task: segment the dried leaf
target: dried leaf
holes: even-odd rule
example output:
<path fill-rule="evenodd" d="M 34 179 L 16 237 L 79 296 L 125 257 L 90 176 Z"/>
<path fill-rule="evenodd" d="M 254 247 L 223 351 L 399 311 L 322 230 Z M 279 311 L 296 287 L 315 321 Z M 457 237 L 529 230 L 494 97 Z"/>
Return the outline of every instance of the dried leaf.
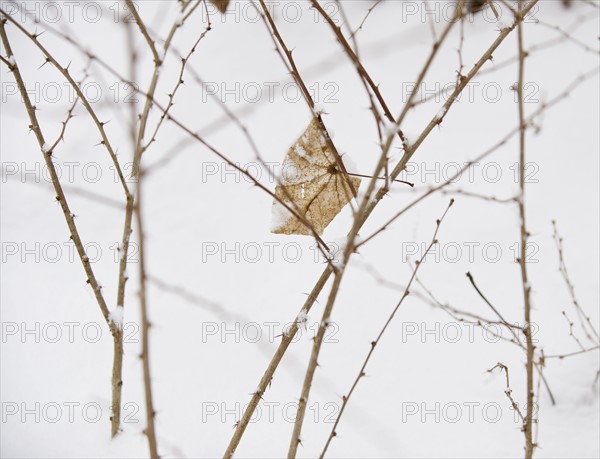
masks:
<path fill-rule="evenodd" d="M 226 10 L 230 0 L 210 0 L 217 8 L 221 13 L 225 13 Z"/>
<path fill-rule="evenodd" d="M 479 11 L 483 10 L 487 3 L 487 0 L 469 0 L 467 3 L 467 10 L 471 13 L 475 13 Z"/>
<path fill-rule="evenodd" d="M 275 195 L 307 220 L 312 226 L 317 234 L 321 235 L 323 231 L 354 195 L 348 183 L 350 181 L 355 191 L 359 189 L 360 179 L 348 176 L 338 168 L 334 154 L 328 144 L 326 135 L 317 119 L 313 118 L 305 131 L 288 151 L 282 166 L 281 184 L 276 186 Z M 272 232 L 278 234 L 312 235 L 311 230 L 297 217 L 275 199 L 272 211 Z"/>

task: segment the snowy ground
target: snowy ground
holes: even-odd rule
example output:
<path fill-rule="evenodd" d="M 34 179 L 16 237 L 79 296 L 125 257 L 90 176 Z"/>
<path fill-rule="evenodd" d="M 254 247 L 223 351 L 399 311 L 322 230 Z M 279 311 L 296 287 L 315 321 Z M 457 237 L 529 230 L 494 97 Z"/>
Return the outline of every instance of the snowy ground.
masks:
<path fill-rule="evenodd" d="M 166 122 L 145 155 L 144 206 L 153 385 L 159 451 L 163 457 L 222 457 L 240 416 L 280 340 L 326 265 L 312 238 L 270 234 L 272 198 L 170 122 Z M 13 77 L 2 62 L 1 149 L 2 162 L 1 397 L 1 457 L 148 457 L 140 350 L 137 251 L 132 252 L 123 322 L 125 337 L 122 435 L 110 441 L 112 340 L 77 257 Z M 328 457 L 523 457 L 521 422 L 505 396 L 505 374 L 485 372 L 500 362 L 509 368 L 513 397 L 521 407 L 525 400 L 525 355 L 519 347 L 493 337 L 498 329 L 459 322 L 423 300 L 423 286 L 415 286 L 380 343 L 341 420 Z M 516 202 L 499 203 L 463 195 L 438 193 L 419 204 L 356 253 L 348 265 L 319 361 L 302 434 L 301 457 L 318 457 L 346 394 L 377 334 L 390 314 L 451 197 L 457 200 L 440 227 L 439 244 L 422 265 L 418 277 L 440 302 L 494 320 L 494 315 L 464 275 L 470 271 L 486 296 L 509 322 L 523 323 L 523 296 L 518 263 L 519 217 Z M 573 323 L 573 334 L 586 349 L 595 346 L 584 334 L 561 273 L 551 220 L 563 237 L 565 260 L 580 304 L 598 330 L 598 151 L 598 74 L 594 74 L 536 120 L 539 130 L 527 132 L 526 206 L 531 245 L 529 264 L 536 346 L 549 356 L 580 351 L 562 311 Z M 242 132 L 225 116 L 215 96 L 241 117 L 265 160 L 277 170 L 285 154 L 310 121 L 310 114 L 250 2 L 233 2 L 226 17 L 211 9 L 212 30 L 197 45 L 170 113 L 274 191 L 275 183 L 258 163 Z M 396 183 L 359 233 L 366 238 L 429 186 L 444 182 L 457 168 L 492 147 L 519 124 L 513 85 L 517 79 L 517 32 L 512 33 L 417 152 L 402 178 L 415 182 L 415 191 Z M 362 83 L 328 27 L 304 1 L 269 2 L 279 28 L 320 108 L 336 146 L 357 173 L 371 174 L 379 154 L 378 138 Z M 97 130 L 80 104 L 54 154 L 70 204 L 111 310 L 116 309 L 118 250 L 123 224 L 123 193 Z M 525 26 L 525 109 L 527 115 L 564 91 L 579 76 L 598 69 L 599 2 L 575 2 L 568 10 L 558 1 L 542 1 Z M 451 2 L 429 2 L 429 16 L 422 2 L 387 1 L 374 8 L 357 35 L 361 59 L 397 116 L 432 46 L 432 26 L 438 35 L 446 24 Z M 552 406 L 547 389 L 540 387 L 536 458 L 599 457 L 598 349 L 563 359 L 547 359 L 544 373 L 557 404 Z M 50 26 L 62 31 L 126 76 L 129 64 L 122 2 L 1 2 L 2 8 L 31 32 Z M 312 343 L 330 287 L 326 285 L 297 341 L 290 347 L 236 453 L 236 457 L 285 457 Z M 6 30 L 47 138 L 54 141 L 74 97 L 68 85 L 25 36 L 9 23 Z M 144 99 L 97 64 L 91 64 L 85 88 L 124 165 L 133 158 L 128 128 L 132 99 Z M 463 175 L 451 188 L 505 199 L 517 195 L 518 136 L 514 137 Z M 456 26 L 438 56 L 418 98 L 434 97 L 411 112 L 402 128 L 413 141 L 446 100 L 435 92 L 456 80 L 461 37 Z M 177 34 L 159 83 L 157 97 L 164 105 L 178 78 L 180 61 L 207 24 L 203 5 Z M 499 34 L 499 26 L 489 8 L 465 22 L 462 58 L 466 73 Z M 163 37 L 179 16 L 176 2 L 135 2 L 154 37 Z M 88 63 L 81 53 L 48 31 L 38 38 L 80 80 Z M 137 70 L 140 88 L 148 88 L 153 59 L 137 29 L 132 27 L 141 59 Z M 352 220 L 348 205 L 322 235 L 328 244 L 346 236 Z M 344 10 L 355 30 L 374 1 L 343 1 Z M 321 2 L 340 25 L 344 22 L 336 2 Z M 38 26 L 24 14 L 23 7 L 40 18 Z M 399 143 L 393 146 L 392 161 L 400 159 Z M 567 40 L 552 25 L 570 32 Z M 152 127 L 161 112 L 153 110 Z"/>

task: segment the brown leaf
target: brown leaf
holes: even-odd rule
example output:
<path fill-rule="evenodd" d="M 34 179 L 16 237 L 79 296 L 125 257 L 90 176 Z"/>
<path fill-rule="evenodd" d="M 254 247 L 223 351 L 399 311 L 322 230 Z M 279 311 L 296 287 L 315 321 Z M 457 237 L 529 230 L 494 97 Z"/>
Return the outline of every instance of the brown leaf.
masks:
<path fill-rule="evenodd" d="M 288 151 L 282 166 L 281 184 L 276 186 L 275 195 L 307 220 L 312 226 L 317 234 L 321 235 L 323 231 L 354 195 L 348 183 L 350 181 L 354 190 L 358 190 L 361 181 L 357 178 L 344 176 L 337 166 L 335 156 L 327 142 L 326 135 L 317 119 L 313 118 L 305 131 Z M 278 234 L 312 235 L 311 230 L 296 216 L 291 213 L 278 201 L 274 199 L 272 213 L 272 232 Z"/>
<path fill-rule="evenodd" d="M 487 4 L 487 0 L 469 0 L 467 3 L 467 8 L 470 13 L 475 13 L 484 9 L 484 8 Z"/>
<path fill-rule="evenodd" d="M 210 0 L 217 8 L 221 13 L 225 13 L 226 10 L 230 0 Z"/>

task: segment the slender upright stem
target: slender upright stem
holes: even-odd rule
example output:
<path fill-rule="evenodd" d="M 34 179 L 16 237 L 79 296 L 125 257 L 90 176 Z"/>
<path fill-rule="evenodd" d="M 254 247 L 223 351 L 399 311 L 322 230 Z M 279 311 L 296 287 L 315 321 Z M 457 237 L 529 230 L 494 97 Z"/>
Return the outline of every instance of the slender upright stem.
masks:
<path fill-rule="evenodd" d="M 147 437 L 150 451 L 150 457 L 154 459 L 158 458 L 157 444 L 154 421 L 155 415 L 152 392 L 151 376 L 149 352 L 149 336 L 150 322 L 148 316 L 146 297 L 146 277 L 144 247 L 144 231 L 142 210 L 141 206 L 142 200 L 142 188 L 141 188 L 143 173 L 138 174 L 137 196 L 135 208 L 135 213 L 137 230 L 139 245 L 139 263 L 138 263 L 140 282 L 139 301 L 140 299 L 142 351 L 141 355 L 143 370 L 143 376 L 145 392 L 146 420 L 146 424 L 145 433 Z"/>
<path fill-rule="evenodd" d="M 526 221 L 525 194 L 525 143 L 526 125 L 523 100 L 524 63 L 526 55 L 523 45 L 523 28 L 522 24 L 523 6 L 523 0 L 518 1 L 518 18 L 517 33 L 519 58 L 517 87 L 519 126 L 519 177 L 520 197 L 518 201 L 520 220 L 520 253 L 519 262 L 521 274 L 524 304 L 524 332 L 526 340 L 526 412 L 523 424 L 523 430 L 525 437 L 525 459 L 531 459 L 536 445 L 533 440 L 533 422 L 535 397 L 534 386 L 534 356 L 535 350 L 531 330 L 531 289 L 528 278 L 527 265 L 527 246 L 529 234 L 527 230 Z"/>

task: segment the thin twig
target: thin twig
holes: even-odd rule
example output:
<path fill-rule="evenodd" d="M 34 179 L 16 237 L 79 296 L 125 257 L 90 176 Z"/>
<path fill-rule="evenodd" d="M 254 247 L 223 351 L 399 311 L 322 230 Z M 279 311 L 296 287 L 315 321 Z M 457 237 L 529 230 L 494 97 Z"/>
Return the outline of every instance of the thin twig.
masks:
<path fill-rule="evenodd" d="M 136 190 L 137 202 L 127 201 L 123 240 L 123 252 L 121 260 L 121 267 L 126 264 L 126 257 L 131 229 L 132 211 L 135 215 L 139 247 L 139 264 L 140 290 L 139 294 L 140 300 L 142 336 L 142 359 L 146 413 L 146 424 L 145 433 L 147 437 L 151 458 L 158 458 L 158 450 L 155 429 L 155 413 L 152 394 L 149 347 L 149 336 L 150 322 L 148 316 L 146 296 L 146 273 L 144 259 L 144 230 L 141 204 L 142 200 L 142 179 L 141 160 L 142 156 L 154 139 L 163 120 L 173 103 L 174 94 L 172 92 L 167 106 L 163 111 L 163 116 L 159 121 L 149 142 L 144 145 L 144 140 L 146 133 L 150 111 L 154 104 L 154 98 L 163 61 L 148 33 L 145 25 L 131 1 L 127 0 L 128 5 L 138 26 L 152 51 L 154 58 L 154 67 L 152 77 L 146 95 L 146 101 L 142 112 L 139 118 L 139 126 L 135 141 L 133 164 L 133 171 L 137 178 L 137 185 Z M 168 36 L 163 45 L 163 58 L 169 48 L 175 33 L 200 3 L 197 2 L 181 20 L 176 20 L 170 29 Z M 190 51 L 190 55 L 194 52 L 196 44 L 204 37 L 206 30 L 200 36 Z M 185 67 L 185 61 L 182 65 L 179 82 Z"/>
<path fill-rule="evenodd" d="M 130 195 L 126 180 L 124 176 L 115 151 L 109 139 L 104 127 L 106 123 L 99 120 L 96 114 L 80 87 L 70 74 L 69 69 L 70 64 L 65 67 L 61 66 L 55 58 L 51 54 L 41 43 L 38 39 L 39 34 L 33 33 L 28 33 L 22 25 L 2 9 L 0 8 L 5 22 L 8 20 L 32 41 L 44 55 L 46 62 L 50 62 L 63 76 L 69 83 L 79 98 L 89 114 L 97 128 L 102 138 L 100 144 L 105 146 L 110 156 L 124 191 L 126 197 Z"/>
<path fill-rule="evenodd" d="M 400 299 L 392 311 L 375 340 L 371 342 L 371 346 L 369 351 L 350 389 L 346 395 L 342 397 L 342 403 L 328 438 L 320 454 L 320 458 L 324 457 L 331 442 L 337 434 L 336 429 L 344 412 L 349 400 L 353 393 L 361 378 L 366 375 L 365 370 L 376 347 L 405 299 L 410 293 L 410 288 L 417 275 L 419 269 L 432 247 L 438 243 L 437 236 L 440 226 L 454 201 L 452 198 L 449 203 L 442 216 L 436 222 L 436 227 L 430 243 L 420 258 L 416 263 L 408 282 Z"/>
<path fill-rule="evenodd" d="M 516 333 L 511 325 L 503 316 L 492 304 L 485 296 L 477 286 L 471 273 L 467 271 L 466 275 L 472 285 L 480 296 L 492 310 L 500 319 L 505 326 L 510 330 L 514 337 L 516 342 L 520 342 L 519 337 Z M 525 333 L 525 329 L 521 327 L 518 328 Z"/>
<path fill-rule="evenodd" d="M 507 366 L 499 362 L 495 366 L 487 370 L 488 373 L 492 373 L 497 367 L 500 371 L 500 372 L 504 371 L 506 376 L 506 388 L 504 392 L 508 399 L 509 399 L 514 410 L 518 415 L 522 422 L 525 422 L 525 419 L 518 405 L 512 396 L 512 389 L 510 388 L 509 371 Z"/>
<path fill-rule="evenodd" d="M 354 39 L 355 35 L 362 29 L 366 21 L 372 12 L 377 6 L 381 4 L 383 0 L 376 0 L 374 4 L 368 8 L 367 13 L 366 13 L 358 27 L 351 33 L 350 38 Z"/>
<path fill-rule="evenodd" d="M 320 238 L 311 222 L 303 215 L 301 210 L 290 194 L 287 187 L 283 183 L 280 177 L 272 172 L 265 161 L 256 143 L 247 127 L 234 112 L 230 110 L 222 100 L 214 94 L 210 93 L 217 104 L 231 120 L 242 132 L 246 139 L 257 161 L 266 169 L 270 179 L 274 179 L 284 194 L 288 201 L 286 204 L 292 206 L 302 223 L 310 230 L 311 234 L 317 240 L 317 248 L 323 256 L 327 263 L 331 263 L 331 257 L 328 251 L 328 247 L 320 243 Z M 196 82 L 203 86 L 204 82 L 193 68 L 190 68 L 190 73 Z M 152 165 L 153 170 L 157 165 Z"/>
<path fill-rule="evenodd" d="M 20 93 L 30 121 L 30 128 L 34 133 L 51 178 L 52 185 L 56 194 L 56 198 L 59 203 L 70 232 L 70 238 L 74 244 L 87 277 L 87 282 L 91 287 L 102 314 L 115 340 L 120 333 L 119 328 L 111 319 L 107 304 L 102 293 L 102 288 L 95 275 L 77 227 L 75 223 L 75 216 L 71 210 L 52 159 L 53 150 L 47 145 L 36 114 L 36 109 L 32 104 L 21 73 L 15 60 L 13 65 L 7 60 L 10 70 L 13 74 Z M 7 21 L 3 16 L 0 20 L 0 37 L 9 59 L 15 59 L 5 28 Z"/>
<path fill-rule="evenodd" d="M 441 194 L 447 195 L 449 194 L 460 195 L 473 198 L 477 198 L 482 200 L 504 204 L 517 201 L 519 197 L 515 196 L 507 198 L 498 198 L 495 196 L 490 196 L 478 193 L 468 191 L 461 189 L 452 189 L 450 190 L 443 190 Z"/>
<path fill-rule="evenodd" d="M 570 278 L 565 261 L 564 254 L 563 240 L 558 231 L 556 223 L 553 219 L 552 223 L 553 227 L 553 235 L 559 255 L 559 270 L 569 291 L 574 308 L 579 318 L 581 327 L 589 340 L 596 344 L 597 344 L 600 339 L 598 332 L 592 323 L 590 317 L 585 312 L 579 303 L 575 294 L 575 288 Z"/>
<path fill-rule="evenodd" d="M 598 345 L 593 347 L 582 350 L 564 354 L 546 355 L 543 357 L 546 359 L 563 359 L 569 357 L 583 354 L 596 350 L 600 349 L 600 345 Z"/>
<path fill-rule="evenodd" d="M 398 218 L 424 198 L 447 186 L 469 168 L 491 154 L 504 145 L 515 135 L 519 133 L 519 125 L 510 131 L 499 141 L 487 150 L 471 161 L 467 162 L 458 172 L 454 174 L 447 180 L 436 187 L 431 188 L 419 198 L 414 201 L 402 209 L 389 219 L 377 230 L 367 237 L 365 237 L 357 244 L 357 248 L 365 244 L 382 232 L 388 229 Z M 586 81 L 599 73 L 599 68 L 597 67 L 592 70 L 576 77 L 562 92 L 550 100 L 541 104 L 527 119 L 528 126 L 539 116 L 549 109 L 570 96 L 573 90 Z"/>
<path fill-rule="evenodd" d="M 224 454 L 225 459 L 233 456 L 259 402 L 272 378 L 274 373 L 297 331 L 297 326 L 292 326 L 278 348 L 263 375 L 255 392 L 243 413 L 242 417 L 237 424 L 233 435 Z M 446 106 L 448 108 L 452 105 L 468 83 L 491 57 L 493 53 L 516 26 L 516 23 L 504 29 L 475 65 L 465 78 L 462 85 L 456 89 Z M 364 210 L 358 212 L 358 217 L 351 233 L 356 234 L 381 200 L 387 194 L 389 187 L 385 186 L 379 189 L 374 199 L 370 199 L 371 195 L 369 189 L 363 200 Z M 397 178 L 400 173 L 405 169 L 406 165 L 424 140 L 431 132 L 434 126 L 440 125 L 435 118 L 424 130 L 417 143 L 413 144 L 396 166 L 391 175 L 392 180 Z M 300 311 L 309 311 L 318 295 L 327 281 L 333 270 L 328 266 L 321 275 Z M 395 134 L 390 134 L 382 149 L 382 157 L 385 158 L 390 147 Z M 527 13 L 539 0 L 532 0 L 526 8 Z M 380 164 L 373 175 L 377 177 L 384 161 L 380 161 Z M 353 244 L 347 244 L 351 251 L 354 247 Z M 356 247 L 362 245 L 357 243 Z M 433 60 L 432 56 L 429 61 Z"/>
<path fill-rule="evenodd" d="M 271 32 L 271 36 L 276 45 L 276 50 L 282 59 L 298 85 L 305 100 L 314 116 L 318 121 L 324 134 L 328 132 L 322 118 L 321 114 L 315 110 L 315 103 L 297 67 L 291 51 L 286 45 L 276 25 L 264 0 L 259 0 L 262 10 L 261 16 L 267 27 Z M 345 166 L 341 157 L 329 135 L 324 136 L 328 146 L 334 155 L 337 165 L 353 196 L 357 197 L 357 191 L 348 176 Z M 287 61 L 284 59 L 279 48 L 284 52 Z"/>
<path fill-rule="evenodd" d="M 135 21 L 139 28 L 151 51 L 154 59 L 155 66 L 160 66 L 162 62 L 159 56 L 154 42 L 150 36 L 144 23 L 138 13 L 136 7 L 131 0 L 125 0 L 125 3 L 133 16 Z"/>
<path fill-rule="evenodd" d="M 516 332 L 518 330 L 525 333 L 524 327 L 516 324 L 511 324 L 507 322 L 499 312 L 486 298 L 476 285 L 472 276 L 467 272 L 467 276 L 478 293 L 500 318 L 500 322 L 497 322 L 479 318 L 470 313 L 462 312 L 441 303 L 422 285 L 417 278 L 417 281 L 437 304 L 442 309 L 459 321 L 465 321 L 460 317 L 454 316 L 458 312 L 462 315 L 474 317 L 478 319 L 475 325 L 480 326 L 484 324 L 498 324 L 507 327 L 514 339 L 508 339 L 492 330 L 487 330 L 487 332 L 500 339 L 515 344 L 523 350 L 527 350 L 526 349 Z M 543 382 L 553 406 L 556 404 L 555 398 L 551 389 L 543 373 L 543 362 L 540 358 L 540 363 L 534 361 L 534 364 L 539 373 L 541 382 Z"/>
<path fill-rule="evenodd" d="M 569 334 L 577 344 L 581 350 L 585 350 L 585 348 L 581 343 L 579 339 L 577 338 L 573 332 L 573 327 L 574 323 L 570 320 L 565 311 L 562 311 L 562 314 L 569 326 Z"/>
<path fill-rule="evenodd" d="M 337 39 L 355 67 L 359 75 L 368 85 L 371 89 L 384 112 L 385 115 L 389 122 L 396 123 L 396 121 L 382 96 L 378 86 L 375 84 L 370 75 L 366 70 L 357 55 L 352 49 L 342 32 L 340 27 L 336 25 L 332 18 L 326 13 L 317 0 L 311 0 L 312 5 L 326 21 L 335 34 Z M 406 138 L 399 126 L 397 130 L 398 135 L 402 142 L 404 151 L 408 151 L 408 145 L 406 141 Z"/>
<path fill-rule="evenodd" d="M 192 138 L 199 142 L 231 167 L 239 171 L 253 183 L 257 187 L 271 196 L 293 215 L 299 219 L 303 224 L 313 232 L 313 236 L 325 251 L 329 251 L 329 247 L 314 230 L 312 226 L 304 216 L 287 203 L 281 199 L 272 191 L 261 183 L 247 170 L 226 156 L 211 145 L 202 137 L 184 124 L 184 123 L 170 114 L 167 114 L 167 119 L 172 122 Z M 153 97 L 149 92 L 143 91 L 126 78 L 121 75 L 103 60 L 90 52 L 83 49 L 79 43 L 75 42 L 69 37 L 49 26 L 47 29 L 60 36 L 68 42 L 80 50 L 89 58 L 97 62 L 104 68 L 119 79 L 122 82 L 132 85 L 135 92 L 147 98 L 151 103 L 147 104 L 148 110 L 153 105 L 163 112 L 167 109 Z M 167 46 L 171 41 L 166 41 L 163 47 Z M 25 30 L 20 28 L 26 35 L 31 38 Z M 157 87 L 151 83 L 150 89 Z M 9 16 L 8 20 L 13 20 Z M 36 45 L 39 45 L 36 39 Z"/>

